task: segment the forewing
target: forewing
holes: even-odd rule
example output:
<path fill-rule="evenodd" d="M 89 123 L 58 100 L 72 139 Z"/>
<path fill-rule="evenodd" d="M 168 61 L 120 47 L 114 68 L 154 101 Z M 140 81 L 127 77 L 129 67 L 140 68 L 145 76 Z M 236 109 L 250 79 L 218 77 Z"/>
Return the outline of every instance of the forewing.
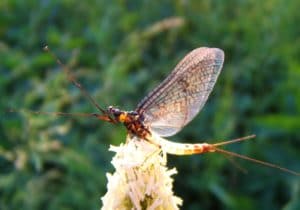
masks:
<path fill-rule="evenodd" d="M 144 117 L 144 123 L 160 136 L 171 136 L 178 132 L 188 123 L 194 118 L 204 105 L 208 97 L 214 86 L 222 67 L 224 59 L 224 54 L 222 50 L 217 48 L 210 48 L 202 47 L 194 50 L 185 56 L 166 79 L 144 98 L 138 105 L 136 110 L 140 115 Z"/>

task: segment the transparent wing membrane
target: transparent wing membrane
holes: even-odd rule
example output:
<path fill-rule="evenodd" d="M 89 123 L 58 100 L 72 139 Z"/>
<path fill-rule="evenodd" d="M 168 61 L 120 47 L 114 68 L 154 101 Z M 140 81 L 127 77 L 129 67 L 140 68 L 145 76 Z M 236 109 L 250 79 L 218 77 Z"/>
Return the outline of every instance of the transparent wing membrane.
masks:
<path fill-rule="evenodd" d="M 202 47 L 194 50 L 184 57 L 167 78 L 143 99 L 138 106 L 136 111 L 144 116 L 144 123 L 150 127 L 154 131 L 161 136 L 172 136 L 178 132 L 197 115 L 197 113 L 201 110 L 214 86 L 222 67 L 224 59 L 224 55 L 223 51 L 217 48 L 210 48 Z"/>

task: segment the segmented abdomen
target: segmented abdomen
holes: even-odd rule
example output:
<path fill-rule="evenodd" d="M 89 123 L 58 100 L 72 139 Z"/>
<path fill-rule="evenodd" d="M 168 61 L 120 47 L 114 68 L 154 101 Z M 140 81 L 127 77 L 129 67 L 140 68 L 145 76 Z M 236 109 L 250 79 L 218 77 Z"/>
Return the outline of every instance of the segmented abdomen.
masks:
<path fill-rule="evenodd" d="M 215 152 L 215 148 L 210 144 L 206 143 L 188 144 L 190 143 L 178 143 L 172 142 L 159 136 L 153 132 L 151 133 L 153 134 L 145 136 L 147 137 L 145 138 L 152 143 L 161 147 L 162 150 L 169 154 L 180 155 L 186 155 L 199 154 L 209 152 Z"/>

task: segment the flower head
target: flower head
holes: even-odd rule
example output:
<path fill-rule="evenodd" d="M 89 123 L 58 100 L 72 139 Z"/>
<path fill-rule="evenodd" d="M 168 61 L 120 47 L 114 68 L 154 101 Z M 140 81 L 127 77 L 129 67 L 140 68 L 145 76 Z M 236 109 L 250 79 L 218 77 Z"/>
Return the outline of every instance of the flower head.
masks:
<path fill-rule="evenodd" d="M 176 168 L 168 169 L 166 166 L 167 161 L 166 154 L 163 152 L 156 146 L 144 140 L 135 137 L 131 138 L 128 135 L 126 143 L 119 146 L 111 146 L 109 150 L 117 152 L 112 161 L 115 171 L 113 174 L 107 173 L 108 182 L 107 187 L 107 193 L 102 198 L 103 205 L 102 210 L 110 209 L 135 209 L 139 210 L 144 209 L 154 210 L 159 209 L 178 209 L 178 206 L 182 204 L 182 200 L 178 197 L 174 196 L 172 189 L 173 183 L 172 175 L 177 173 Z"/>

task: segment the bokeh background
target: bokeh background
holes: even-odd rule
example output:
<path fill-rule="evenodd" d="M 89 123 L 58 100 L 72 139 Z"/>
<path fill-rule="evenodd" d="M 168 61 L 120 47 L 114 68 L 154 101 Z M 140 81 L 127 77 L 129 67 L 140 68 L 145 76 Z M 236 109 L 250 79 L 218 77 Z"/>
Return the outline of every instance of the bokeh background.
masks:
<path fill-rule="evenodd" d="M 117 145 L 125 141 L 126 130 L 121 126 L 113 126 L 92 118 L 62 117 L 36 115 L 22 110 L 81 112 L 91 113 L 97 111 L 67 79 L 61 68 L 50 55 L 42 50 L 45 43 L 68 66 L 88 91 L 102 107 L 113 105 L 126 110 L 132 110 L 143 97 L 165 77 L 187 52 L 201 46 L 219 47 L 224 50 L 226 57 L 223 70 L 210 98 L 201 113 L 172 140 L 180 142 L 199 142 L 206 140 L 211 143 L 256 133 L 257 139 L 224 147 L 229 150 L 300 171 L 300 75 L 300 0 L 272 0 L 258 1 L 242 0 L 218 1 L 190 1 L 186 0 L 166 1 L 89 0 L 85 1 L 59 0 L 26 0 L 1 0 L 0 5 L 0 140 L 0 210 L 73 209 L 99 209 L 101 205 L 100 197 L 106 193 L 106 172 L 114 172 L 110 162 L 113 155 L 108 149 L 110 144 Z M 175 176 L 174 192 L 185 200 L 182 209 L 243 209 L 300 210 L 300 178 L 283 172 L 238 159 L 230 161 L 222 154 L 207 154 L 183 157 L 169 156 L 169 167 L 176 167 L 180 173 Z M 19 109 L 19 113 L 7 113 L 9 108 Z M 249 172 L 245 174 L 239 167 Z"/>

